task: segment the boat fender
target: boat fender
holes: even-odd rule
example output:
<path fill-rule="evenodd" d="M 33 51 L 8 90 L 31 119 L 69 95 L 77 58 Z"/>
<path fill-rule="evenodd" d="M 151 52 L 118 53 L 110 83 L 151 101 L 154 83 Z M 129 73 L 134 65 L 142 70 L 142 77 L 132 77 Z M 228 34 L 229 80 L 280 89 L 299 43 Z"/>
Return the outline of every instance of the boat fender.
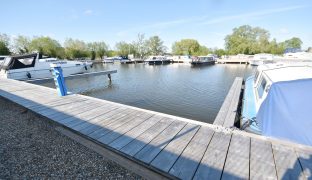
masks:
<path fill-rule="evenodd" d="M 30 79 L 31 78 L 31 74 L 28 72 L 27 71 L 26 76 Z"/>
<path fill-rule="evenodd" d="M 88 70 L 86 65 L 85 67 L 84 65 L 85 70 Z"/>
<path fill-rule="evenodd" d="M 93 64 L 92 65 L 91 63 L 90 68 L 93 68 Z"/>

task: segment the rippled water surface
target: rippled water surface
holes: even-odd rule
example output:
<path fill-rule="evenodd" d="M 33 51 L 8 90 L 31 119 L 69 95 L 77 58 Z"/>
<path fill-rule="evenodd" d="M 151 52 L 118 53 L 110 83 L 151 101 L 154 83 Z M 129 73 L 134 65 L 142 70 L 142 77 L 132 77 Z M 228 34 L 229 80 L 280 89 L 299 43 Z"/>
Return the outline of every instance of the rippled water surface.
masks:
<path fill-rule="evenodd" d="M 98 64 L 93 67 L 92 71 L 97 71 L 117 69 L 117 74 L 112 74 L 112 84 L 109 83 L 106 76 L 99 76 L 65 81 L 70 92 L 81 93 L 89 96 L 121 103 L 138 107 L 192 119 L 209 123 L 212 123 L 217 114 L 228 91 L 233 81 L 236 76 L 246 77 L 253 73 L 253 69 L 249 65 L 229 64 L 224 65 L 218 64 L 209 66 L 195 67 L 179 64 L 175 64 L 154 66 L 142 64 Z M 52 87 L 53 83 L 45 83 L 43 85 Z"/>

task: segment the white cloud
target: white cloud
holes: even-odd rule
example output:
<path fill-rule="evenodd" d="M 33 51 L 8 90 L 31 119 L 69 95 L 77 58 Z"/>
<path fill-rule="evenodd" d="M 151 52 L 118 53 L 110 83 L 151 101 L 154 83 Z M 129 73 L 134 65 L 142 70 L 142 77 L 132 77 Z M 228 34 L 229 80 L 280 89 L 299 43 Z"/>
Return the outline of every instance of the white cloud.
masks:
<path fill-rule="evenodd" d="M 231 20 L 240 19 L 250 18 L 266 16 L 266 15 L 270 15 L 283 12 L 299 9 L 304 8 L 307 6 L 299 5 L 298 6 L 294 6 L 288 7 L 278 8 L 274 9 L 264 10 L 256 12 L 247 13 L 235 15 L 226 16 L 212 19 L 209 20 L 201 23 L 201 24 L 206 25 L 221 23 L 226 22 Z"/>
<path fill-rule="evenodd" d="M 284 34 L 288 34 L 289 32 L 287 28 L 281 28 L 279 31 L 279 33 Z"/>
<path fill-rule="evenodd" d="M 87 9 L 89 10 L 85 10 L 83 13 L 86 15 L 90 15 L 93 14 L 93 10 Z"/>
<path fill-rule="evenodd" d="M 226 16 L 209 19 L 212 16 L 205 16 L 186 18 L 168 21 L 160 22 L 155 23 L 141 26 L 127 29 L 119 32 L 117 34 L 118 36 L 127 34 L 130 32 L 136 32 L 143 31 L 147 29 L 164 29 L 179 25 L 191 23 L 199 25 L 209 25 L 214 24 L 221 23 L 237 19 L 259 18 L 263 17 L 264 16 L 270 15 L 278 13 L 290 11 L 298 9 L 306 8 L 308 6 L 298 5 L 296 6 L 292 6 L 279 8 L 262 10 L 263 11 L 252 12 L 240 14 Z"/>

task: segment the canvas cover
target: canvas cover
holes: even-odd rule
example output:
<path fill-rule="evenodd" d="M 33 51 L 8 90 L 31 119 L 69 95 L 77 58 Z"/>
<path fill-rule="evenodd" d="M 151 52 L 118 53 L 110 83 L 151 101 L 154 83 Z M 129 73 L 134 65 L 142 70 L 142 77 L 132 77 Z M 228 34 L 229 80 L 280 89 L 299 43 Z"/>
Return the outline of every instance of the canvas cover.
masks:
<path fill-rule="evenodd" d="M 288 140 L 307 145 L 312 146 L 312 79 L 303 79 L 299 80 L 277 82 L 272 84 L 269 92 L 266 98 L 261 105 L 258 112 L 257 116 L 257 120 L 262 130 L 262 135 Z"/>

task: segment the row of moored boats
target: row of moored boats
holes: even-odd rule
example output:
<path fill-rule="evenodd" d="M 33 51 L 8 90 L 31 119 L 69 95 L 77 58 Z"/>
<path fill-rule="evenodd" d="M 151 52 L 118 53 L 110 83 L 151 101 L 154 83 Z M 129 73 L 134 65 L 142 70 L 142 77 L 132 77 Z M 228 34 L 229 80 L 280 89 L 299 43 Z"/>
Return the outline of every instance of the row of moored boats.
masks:
<path fill-rule="evenodd" d="M 216 56 L 210 54 L 206 56 L 150 56 L 146 59 L 129 59 L 126 57 L 121 57 L 123 56 L 105 58 L 103 61 L 105 63 L 110 63 L 119 62 L 123 64 L 126 63 L 143 62 L 147 64 L 154 65 L 169 64 L 173 62 L 177 62 L 186 64 L 191 65 L 198 65 L 215 64 L 216 60 Z"/>

